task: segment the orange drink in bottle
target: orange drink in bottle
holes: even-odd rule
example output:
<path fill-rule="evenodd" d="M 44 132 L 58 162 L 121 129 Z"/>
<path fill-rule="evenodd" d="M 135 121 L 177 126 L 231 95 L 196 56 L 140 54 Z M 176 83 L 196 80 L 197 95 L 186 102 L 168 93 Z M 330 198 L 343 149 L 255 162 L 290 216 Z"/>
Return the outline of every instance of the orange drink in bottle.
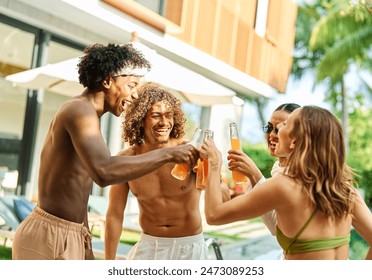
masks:
<path fill-rule="evenodd" d="M 231 148 L 234 150 L 241 150 L 240 140 L 236 123 L 230 123 L 230 136 Z M 232 178 L 233 180 L 236 184 L 243 183 L 247 182 L 248 177 L 244 175 L 239 172 L 235 171 L 232 171 Z"/>
<path fill-rule="evenodd" d="M 208 161 L 206 160 L 202 160 L 203 170 L 203 175 L 202 184 L 204 187 L 205 188 L 207 184 L 208 170 Z"/>
<path fill-rule="evenodd" d="M 174 168 L 173 168 L 171 172 L 172 176 L 179 180 L 185 180 L 189 172 L 189 169 L 188 164 L 176 164 Z"/>
<path fill-rule="evenodd" d="M 189 164 L 185 163 L 183 164 L 176 164 L 172 170 L 171 173 L 171 175 L 175 178 L 179 180 L 185 180 L 190 171 L 189 168 Z M 198 140 L 198 139 L 202 133 L 202 129 L 198 128 L 197 128 L 194 134 L 192 140 L 188 143 L 194 146 L 195 146 Z"/>
<path fill-rule="evenodd" d="M 206 160 L 202 160 L 203 170 L 203 177 L 202 184 L 204 187 L 204 189 L 207 185 L 208 173 L 208 161 Z M 213 140 L 214 132 L 211 130 L 205 130 L 204 135 L 204 141 L 207 140 Z"/>
<path fill-rule="evenodd" d="M 204 190 L 205 188 L 206 187 L 202 184 L 203 180 L 203 161 L 200 159 L 198 159 L 197 165 L 196 182 L 196 188 L 200 190 Z"/>

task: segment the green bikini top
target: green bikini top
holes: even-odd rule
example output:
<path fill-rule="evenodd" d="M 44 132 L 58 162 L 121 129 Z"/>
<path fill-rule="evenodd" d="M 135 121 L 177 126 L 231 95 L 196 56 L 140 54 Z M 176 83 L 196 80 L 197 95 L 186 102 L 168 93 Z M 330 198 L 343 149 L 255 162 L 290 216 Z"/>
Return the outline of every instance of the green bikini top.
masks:
<path fill-rule="evenodd" d="M 306 228 L 316 213 L 317 209 L 315 209 L 305 224 L 293 238 L 290 238 L 284 235 L 280 229 L 276 225 L 276 235 L 278 242 L 283 249 L 285 254 L 298 253 L 302 253 L 323 250 L 332 249 L 350 243 L 350 233 L 342 236 L 334 237 L 323 238 L 312 240 L 302 240 L 298 238 Z"/>

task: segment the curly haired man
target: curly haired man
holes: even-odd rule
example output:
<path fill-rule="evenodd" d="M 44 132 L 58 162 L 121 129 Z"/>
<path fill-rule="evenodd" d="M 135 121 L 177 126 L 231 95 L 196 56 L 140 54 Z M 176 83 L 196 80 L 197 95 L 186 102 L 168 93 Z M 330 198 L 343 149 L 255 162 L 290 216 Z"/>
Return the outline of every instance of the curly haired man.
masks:
<path fill-rule="evenodd" d="M 124 212 L 130 190 L 137 199 L 140 211 L 139 220 L 142 231 L 141 238 L 128 254 L 128 259 L 137 259 L 148 260 L 159 259 L 163 260 L 172 259 L 207 259 L 208 251 L 203 236 L 201 215 L 199 205 L 201 191 L 195 188 L 195 173 L 190 172 L 185 180 L 177 180 L 170 173 L 175 164 L 169 163 L 139 178 L 111 186 L 109 198 L 109 206 L 106 217 L 105 242 L 105 259 L 115 259 L 118 244 L 122 230 Z M 126 112 L 123 127 L 123 137 L 131 146 L 118 154 L 120 155 L 133 156 L 169 147 L 176 147 L 183 144 L 185 118 L 181 108 L 181 102 L 167 90 L 154 83 L 147 83 L 139 89 L 139 98 L 132 103 Z"/>

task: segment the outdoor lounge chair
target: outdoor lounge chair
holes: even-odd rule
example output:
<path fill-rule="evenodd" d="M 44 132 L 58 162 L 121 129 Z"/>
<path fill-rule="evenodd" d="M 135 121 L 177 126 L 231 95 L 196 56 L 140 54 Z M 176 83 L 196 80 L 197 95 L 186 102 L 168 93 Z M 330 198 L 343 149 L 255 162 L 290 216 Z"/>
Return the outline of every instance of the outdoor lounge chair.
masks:
<path fill-rule="evenodd" d="M 220 249 L 220 245 L 217 239 L 213 238 L 206 238 L 205 241 L 208 248 L 211 246 L 212 246 L 217 260 L 223 260 L 223 257 Z"/>
<path fill-rule="evenodd" d="M 8 196 L 0 197 L 0 200 L 8 206 L 16 215 L 19 221 L 20 222 L 21 222 L 31 213 L 35 206 L 35 204 L 24 197 L 15 195 L 6 195 Z"/>
<path fill-rule="evenodd" d="M 5 245 L 8 239 L 13 239 L 16 228 L 19 226 L 20 222 L 17 216 L 13 210 L 7 206 L 7 204 L 2 200 L 0 200 L 0 237 L 4 237 L 4 245 Z"/>
<path fill-rule="evenodd" d="M 2 197 L 0 197 L 0 217 L 3 221 L 2 225 L 1 223 L 0 225 L 0 229 L 13 230 L 14 232 L 19 225 L 20 223 L 20 221 L 15 212 L 14 209 L 10 208 L 4 201 Z"/>
<path fill-rule="evenodd" d="M 9 195 L 11 196 L 0 197 L 0 222 L 0 236 L 5 238 L 5 244 L 8 239 L 13 239 L 15 231 L 19 225 L 32 211 L 35 206 L 32 202 L 29 201 L 25 198 L 14 195 Z"/>

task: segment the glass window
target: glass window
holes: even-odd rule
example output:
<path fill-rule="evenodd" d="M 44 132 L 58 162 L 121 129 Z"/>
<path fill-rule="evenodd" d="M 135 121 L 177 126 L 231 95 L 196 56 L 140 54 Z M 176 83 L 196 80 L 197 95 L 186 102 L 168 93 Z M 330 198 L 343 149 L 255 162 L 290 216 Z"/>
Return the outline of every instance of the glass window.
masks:
<path fill-rule="evenodd" d="M 255 30 L 258 35 L 262 37 L 265 37 L 266 31 L 267 21 L 269 2 L 269 0 L 258 0 L 257 4 L 256 15 L 255 26 Z"/>
<path fill-rule="evenodd" d="M 49 45 L 47 63 L 55 63 L 60 62 L 64 60 L 77 57 L 83 55 L 83 51 L 81 51 L 77 49 L 52 41 L 51 41 Z"/>
<path fill-rule="evenodd" d="M 135 0 L 135 2 L 137 2 L 151 10 L 160 15 L 164 16 L 165 14 L 165 12 L 166 0 Z"/>
<path fill-rule="evenodd" d="M 0 82 L 0 166 L 6 166 L 10 170 L 17 169 L 20 144 L 22 138 L 26 105 L 27 90 L 22 88 L 14 87 L 10 82 L 5 80 L 5 76 L 11 74 L 26 70 L 30 68 L 32 60 L 32 54 L 35 37 L 33 34 L 11 26 L 0 22 Z"/>

